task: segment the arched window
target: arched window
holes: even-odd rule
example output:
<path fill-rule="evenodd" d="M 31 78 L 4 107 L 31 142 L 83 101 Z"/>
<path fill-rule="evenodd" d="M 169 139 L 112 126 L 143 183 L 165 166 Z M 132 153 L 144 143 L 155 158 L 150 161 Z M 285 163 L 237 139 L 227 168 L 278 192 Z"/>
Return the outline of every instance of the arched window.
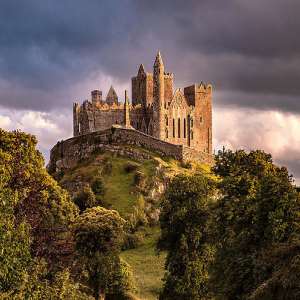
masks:
<path fill-rule="evenodd" d="M 184 117 L 184 138 L 186 138 L 186 120 Z"/>
<path fill-rule="evenodd" d="M 175 120 L 173 117 L 173 138 L 175 138 Z"/>
<path fill-rule="evenodd" d="M 200 123 L 203 123 L 203 116 L 200 116 Z"/>
<path fill-rule="evenodd" d="M 178 118 L 178 138 L 180 138 L 180 128 L 181 130 L 180 125 L 180 118 Z"/>
<path fill-rule="evenodd" d="M 167 127 L 168 125 L 168 117 L 169 116 L 165 115 L 165 123 Z"/>
<path fill-rule="evenodd" d="M 166 127 L 165 131 L 165 135 L 167 139 L 168 137 L 168 129 Z"/>
<path fill-rule="evenodd" d="M 193 118 L 190 119 L 190 125 L 192 129 L 193 126 Z"/>

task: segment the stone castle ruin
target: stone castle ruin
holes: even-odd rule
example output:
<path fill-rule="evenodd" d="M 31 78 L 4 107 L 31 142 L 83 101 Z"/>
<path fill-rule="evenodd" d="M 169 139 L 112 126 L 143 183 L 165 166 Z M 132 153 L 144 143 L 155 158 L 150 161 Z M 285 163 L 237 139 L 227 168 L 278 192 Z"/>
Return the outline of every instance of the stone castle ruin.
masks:
<path fill-rule="evenodd" d="M 174 75 L 165 71 L 164 64 L 160 52 L 158 52 L 154 64 L 152 73 L 147 73 L 143 65 L 140 65 L 137 75 L 132 78 L 132 100 L 130 104 L 126 90 L 124 103 L 120 103 L 116 92 L 112 86 L 105 99 L 102 98 L 102 91 L 98 90 L 91 91 L 91 101 L 87 100 L 81 104 L 73 103 L 73 125 L 74 137 L 57 143 L 52 149 L 50 155 L 50 169 L 54 170 L 59 164 L 61 169 L 75 166 L 78 161 L 87 157 L 96 151 L 101 150 L 119 152 L 123 152 L 122 145 L 136 145 L 157 152 L 161 155 L 173 157 L 183 161 L 196 160 L 206 163 L 212 163 L 212 86 L 201 83 L 192 85 L 181 89 L 174 90 L 173 85 Z"/>
<path fill-rule="evenodd" d="M 173 73 L 165 72 L 165 67 L 160 52 L 158 52 L 154 64 L 152 73 L 147 73 L 143 65 L 140 65 L 137 76 L 132 78 L 132 100 L 131 105 L 125 92 L 125 103 L 120 103 L 117 95 L 113 87 L 110 88 L 105 100 L 102 99 L 102 91 L 96 90 L 92 91 L 91 96 L 91 101 L 86 100 L 82 105 L 74 102 L 73 109 L 73 114 L 74 136 L 77 136 L 93 132 L 107 129 L 116 124 L 132 127 L 137 130 L 161 140 L 174 144 L 187 146 L 206 153 L 212 154 L 212 86 L 201 83 L 189 86 L 182 89 L 177 89 L 174 93 L 173 83 L 174 77 Z"/>

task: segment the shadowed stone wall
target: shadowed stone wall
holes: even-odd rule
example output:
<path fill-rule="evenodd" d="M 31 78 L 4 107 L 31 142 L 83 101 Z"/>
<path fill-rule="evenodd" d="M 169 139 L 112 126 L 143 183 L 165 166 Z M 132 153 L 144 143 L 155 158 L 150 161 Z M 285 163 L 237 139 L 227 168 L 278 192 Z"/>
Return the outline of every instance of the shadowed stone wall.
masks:
<path fill-rule="evenodd" d="M 74 167 L 80 161 L 88 158 L 97 151 L 111 151 L 130 156 L 134 154 L 126 152 L 124 145 L 130 145 L 139 146 L 158 153 L 158 155 L 172 157 L 181 161 L 185 161 L 196 160 L 204 163 L 211 164 L 213 159 L 212 156 L 206 153 L 198 151 L 192 148 L 181 145 L 176 145 L 160 140 L 136 130 L 115 126 L 114 126 L 109 129 L 95 132 L 75 137 L 59 142 L 51 149 L 50 156 L 50 161 L 48 167 L 49 172 L 53 172 L 59 169 Z M 140 154 L 142 159 L 148 159 L 151 157 L 146 154 Z"/>

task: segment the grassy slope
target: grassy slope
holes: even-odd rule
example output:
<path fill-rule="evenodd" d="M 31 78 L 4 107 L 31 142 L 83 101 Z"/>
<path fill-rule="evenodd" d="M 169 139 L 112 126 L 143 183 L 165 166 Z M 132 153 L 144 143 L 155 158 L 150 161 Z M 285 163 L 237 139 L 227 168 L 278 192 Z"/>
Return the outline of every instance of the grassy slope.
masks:
<path fill-rule="evenodd" d="M 155 245 L 159 235 L 159 228 L 154 228 L 148 229 L 148 234 L 143 245 L 135 249 L 128 250 L 123 252 L 121 256 L 124 260 L 130 264 L 133 270 L 136 284 L 137 286 L 136 296 L 142 299 L 152 300 L 157 299 L 159 291 L 162 286 L 162 280 L 164 273 L 164 267 L 165 255 L 161 254 L 157 255 L 155 251 Z"/>
<path fill-rule="evenodd" d="M 77 167 L 67 172 L 60 181 L 64 184 L 77 181 L 92 182 L 94 177 L 99 173 L 105 161 L 111 162 L 112 167 L 111 172 L 102 174 L 106 190 L 103 203 L 104 201 L 105 206 L 117 210 L 125 218 L 131 213 L 139 195 L 136 190 L 134 183 L 134 172 L 130 173 L 126 173 L 124 168 L 128 162 L 135 162 L 131 159 L 118 156 L 114 156 L 110 153 L 106 153 L 96 155 L 88 161 L 78 164 Z M 162 279 L 164 272 L 164 266 L 165 256 L 161 254 L 158 257 L 155 252 L 155 245 L 159 235 L 159 227 L 146 228 L 147 233 L 143 244 L 137 248 L 122 252 L 123 259 L 129 263 L 133 267 L 137 290 L 135 295 L 144 300 L 148 300 L 157 299 L 159 291 L 162 286 Z M 197 164 L 193 164 L 192 169 L 187 168 L 183 168 L 179 162 L 173 159 L 162 159 L 154 155 L 154 159 L 143 162 L 137 162 L 139 166 L 137 170 L 143 172 L 150 181 L 154 179 L 155 169 L 159 162 L 164 168 L 164 172 L 168 175 L 180 173 L 190 173 L 199 168 L 206 173 L 210 171 Z"/>

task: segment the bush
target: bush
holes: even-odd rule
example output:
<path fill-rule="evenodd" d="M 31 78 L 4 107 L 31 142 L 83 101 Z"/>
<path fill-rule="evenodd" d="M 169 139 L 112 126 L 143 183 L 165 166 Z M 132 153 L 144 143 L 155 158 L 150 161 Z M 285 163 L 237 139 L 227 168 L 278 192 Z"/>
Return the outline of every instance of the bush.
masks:
<path fill-rule="evenodd" d="M 102 174 L 107 175 L 111 175 L 112 171 L 112 163 L 111 161 L 107 159 L 107 160 L 102 161 L 104 162 L 103 170 L 102 168 Z"/>
<path fill-rule="evenodd" d="M 101 205 L 101 202 L 98 198 L 97 200 L 93 191 L 89 185 L 88 185 L 84 187 L 82 191 L 81 191 L 76 195 L 74 199 L 74 203 L 77 205 L 81 212 L 87 209 L 92 207 Z"/>
<path fill-rule="evenodd" d="M 133 213 L 129 216 L 128 221 L 128 226 L 131 231 L 133 231 L 137 230 L 137 227 L 149 224 L 145 213 L 145 201 L 143 197 L 144 196 L 140 196 L 137 201 L 137 204 L 134 206 Z"/>
<path fill-rule="evenodd" d="M 182 160 L 181 165 L 181 167 L 187 169 L 192 169 L 192 166 L 191 162 L 183 162 Z"/>
<path fill-rule="evenodd" d="M 139 166 L 137 163 L 133 162 L 127 162 L 127 163 L 124 167 L 124 169 L 126 173 L 130 173 L 134 171 L 136 171 Z"/>
<path fill-rule="evenodd" d="M 103 196 L 105 192 L 105 189 L 103 181 L 101 177 L 96 177 L 92 184 L 91 189 L 92 187 L 92 190 L 96 196 Z"/>
<path fill-rule="evenodd" d="M 144 240 L 144 234 L 141 232 L 136 232 L 134 233 L 129 233 L 125 236 L 124 241 L 124 243 L 122 247 L 122 250 L 134 249 L 138 247 L 143 244 Z"/>
<path fill-rule="evenodd" d="M 139 171 L 136 171 L 135 175 L 134 176 L 134 184 L 139 187 L 142 188 L 145 184 L 146 178 L 144 173 Z"/>

